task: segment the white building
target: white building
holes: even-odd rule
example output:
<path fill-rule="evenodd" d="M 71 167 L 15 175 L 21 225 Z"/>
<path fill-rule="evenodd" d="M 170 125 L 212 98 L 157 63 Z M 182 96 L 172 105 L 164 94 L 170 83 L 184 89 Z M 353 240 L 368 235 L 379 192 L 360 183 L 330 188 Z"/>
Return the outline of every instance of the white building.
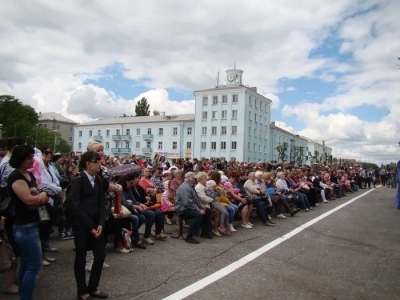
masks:
<path fill-rule="evenodd" d="M 307 155 L 307 146 L 308 140 L 304 138 L 287 131 L 277 126 L 276 126 L 275 122 L 271 122 L 270 128 L 271 144 L 270 142 L 271 147 L 270 151 L 271 155 L 269 160 L 272 160 L 280 162 L 282 161 L 279 151 L 277 149 L 278 146 L 287 149 L 281 153 L 285 162 L 293 162 L 297 165 L 303 165 L 306 163 Z"/>
<path fill-rule="evenodd" d="M 74 128 L 74 151 L 78 153 L 85 152 L 88 144 L 93 141 L 98 141 L 104 145 L 104 151 L 106 155 L 123 156 L 131 154 L 148 158 L 153 158 L 157 152 L 171 160 L 181 157 L 192 157 L 193 142 L 194 134 L 194 114 L 186 114 L 167 116 L 163 113 L 159 116 L 126 117 L 102 119 L 77 125 Z"/>
<path fill-rule="evenodd" d="M 236 69 L 230 69 L 226 71 L 227 83 L 210 89 L 195 91 L 195 134 L 193 152 L 193 157 L 202 158 L 224 158 L 227 160 L 235 159 L 239 161 L 262 161 L 267 160 L 269 153 L 269 138 L 270 108 L 272 101 L 262 95 L 257 93 L 257 88 L 243 85 L 242 76 L 244 71 Z"/>
<path fill-rule="evenodd" d="M 328 159 L 332 154 L 332 148 L 329 147 L 325 145 L 325 141 L 319 142 L 320 141 L 310 139 L 306 137 L 301 137 L 308 141 L 307 144 L 307 164 L 310 164 L 318 162 L 323 162 L 325 156 L 325 152 Z"/>

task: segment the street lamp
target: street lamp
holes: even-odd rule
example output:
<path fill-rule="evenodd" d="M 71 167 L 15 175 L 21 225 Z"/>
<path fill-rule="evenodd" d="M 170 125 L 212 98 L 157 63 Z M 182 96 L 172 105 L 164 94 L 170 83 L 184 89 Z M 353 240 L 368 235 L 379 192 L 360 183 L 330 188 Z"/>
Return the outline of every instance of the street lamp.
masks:
<path fill-rule="evenodd" d="M 57 133 L 58 131 L 57 130 L 53 130 L 54 134 L 54 147 L 53 150 L 55 154 L 56 152 L 56 143 Z"/>

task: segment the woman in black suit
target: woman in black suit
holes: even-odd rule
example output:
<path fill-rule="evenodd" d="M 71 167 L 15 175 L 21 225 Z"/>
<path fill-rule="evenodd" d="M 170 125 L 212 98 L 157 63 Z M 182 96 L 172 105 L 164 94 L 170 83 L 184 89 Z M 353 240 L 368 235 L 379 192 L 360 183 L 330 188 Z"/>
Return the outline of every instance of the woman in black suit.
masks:
<path fill-rule="evenodd" d="M 83 154 L 79 166 L 81 171 L 80 175 L 72 179 L 70 190 L 68 196 L 72 201 L 72 215 L 73 219 L 72 224 L 76 252 L 74 270 L 77 287 L 78 299 L 91 299 L 95 298 L 106 299 L 108 295 L 98 290 L 99 283 L 105 257 L 105 253 L 103 228 L 105 223 L 105 213 L 107 203 L 104 194 L 103 182 L 97 174 L 100 170 L 100 156 L 97 152 L 88 151 Z M 85 272 L 86 256 L 88 250 L 92 250 L 94 255 L 94 260 L 90 275 L 89 284 L 86 284 L 86 276 Z"/>

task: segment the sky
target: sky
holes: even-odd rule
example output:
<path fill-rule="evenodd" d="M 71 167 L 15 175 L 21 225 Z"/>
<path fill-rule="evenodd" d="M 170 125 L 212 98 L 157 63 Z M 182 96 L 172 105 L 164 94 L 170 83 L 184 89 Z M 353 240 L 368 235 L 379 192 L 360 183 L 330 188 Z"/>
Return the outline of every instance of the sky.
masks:
<path fill-rule="evenodd" d="M 289 0 L 271 1 L 251 0 L 155 1 L 104 0 L 100 1 L 71 0 L 67 1 L 39 0 L 4 1 L 0 7 L 0 94 L 10 94 L 41 112 L 55 111 L 79 122 L 134 113 L 135 104 L 141 97 L 147 97 L 151 110 L 163 111 L 167 114 L 194 113 L 194 91 L 214 87 L 220 71 L 220 83 L 225 80 L 225 70 L 234 67 L 244 70 L 243 83 L 258 87 L 258 92 L 273 100 L 271 119 L 284 129 L 320 141 L 325 140 L 327 145 L 332 146 L 334 157 L 350 158 L 378 163 L 396 161 L 400 158 L 400 88 L 400 70 L 395 64 L 400 54 L 400 0 L 340 0 L 332 1 L 310 0 Z"/>

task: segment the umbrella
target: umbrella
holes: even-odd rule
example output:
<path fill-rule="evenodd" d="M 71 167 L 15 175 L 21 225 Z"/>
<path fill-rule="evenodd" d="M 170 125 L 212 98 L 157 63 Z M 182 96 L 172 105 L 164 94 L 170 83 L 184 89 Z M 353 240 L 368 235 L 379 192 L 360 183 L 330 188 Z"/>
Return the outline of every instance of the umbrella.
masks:
<path fill-rule="evenodd" d="M 142 171 L 143 167 L 133 164 L 124 164 L 122 165 L 117 166 L 113 168 L 111 168 L 111 170 L 112 174 L 116 177 L 124 176 L 130 173 L 137 172 L 141 173 L 140 172 Z"/>

